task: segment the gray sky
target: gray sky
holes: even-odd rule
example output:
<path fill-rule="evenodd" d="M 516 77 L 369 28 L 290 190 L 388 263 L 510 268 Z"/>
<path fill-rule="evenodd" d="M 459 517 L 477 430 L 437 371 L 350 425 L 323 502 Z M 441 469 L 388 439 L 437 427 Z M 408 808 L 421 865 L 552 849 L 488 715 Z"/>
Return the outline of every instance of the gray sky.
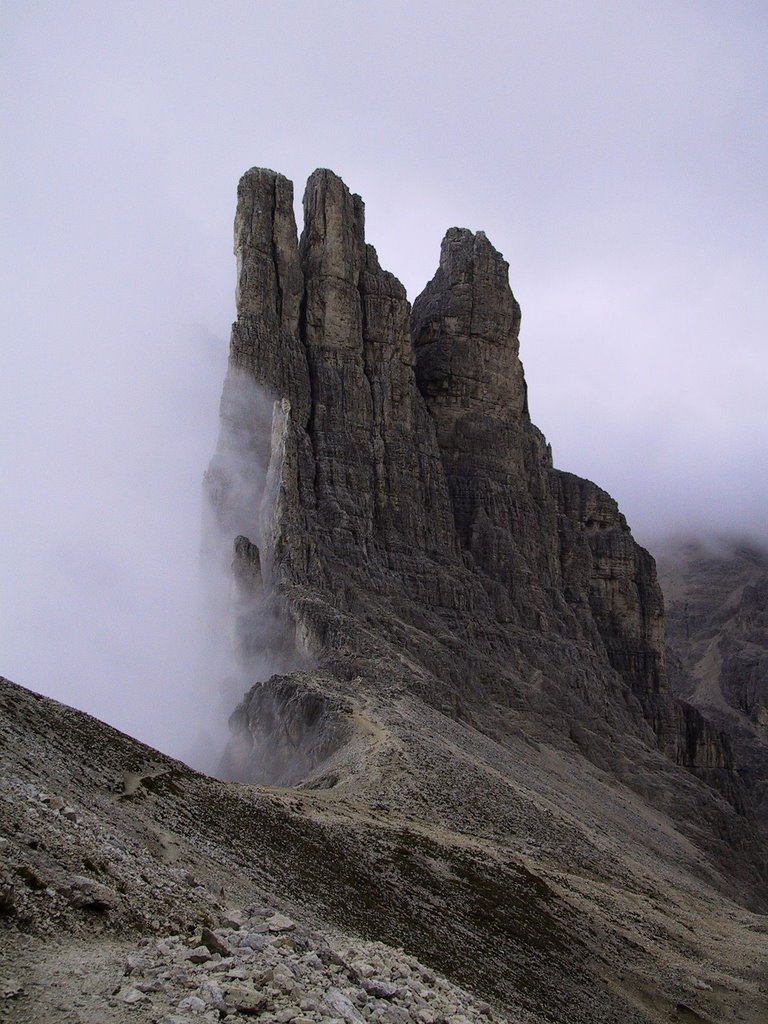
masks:
<path fill-rule="evenodd" d="M 199 715 L 220 716 L 210 695 L 217 668 L 202 644 L 197 576 L 201 476 L 212 449 L 235 295 L 231 235 L 237 179 L 251 165 L 273 166 L 293 179 L 300 199 L 305 179 L 316 166 L 331 166 L 366 200 L 368 238 L 413 298 L 435 271 L 442 235 L 451 224 L 484 230 L 509 261 L 513 289 L 524 310 L 521 343 L 533 418 L 552 442 L 556 465 L 592 478 L 616 496 L 641 541 L 678 529 L 746 530 L 766 538 L 767 308 L 768 7 L 760 2 L 464 2 L 38 3 L 2 3 L 3 409 L 0 456 L 4 489 L 0 559 L 0 671 L 23 684 L 75 704 L 177 754 L 200 742 Z"/>

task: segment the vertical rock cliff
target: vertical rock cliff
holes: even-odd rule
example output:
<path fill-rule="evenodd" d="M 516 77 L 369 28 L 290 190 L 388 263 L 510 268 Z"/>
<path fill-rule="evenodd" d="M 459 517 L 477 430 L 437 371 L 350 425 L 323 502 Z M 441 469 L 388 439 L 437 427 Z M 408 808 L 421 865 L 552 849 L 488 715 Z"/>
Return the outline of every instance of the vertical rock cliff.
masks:
<path fill-rule="evenodd" d="M 411 733 L 415 716 L 437 714 L 505 747 L 521 736 L 581 755 L 684 817 L 703 801 L 725 840 L 735 826 L 732 811 L 747 812 L 727 741 L 700 714 L 669 695 L 665 663 L 663 602 L 652 557 L 636 543 L 614 500 L 592 483 L 553 468 L 550 448 L 529 417 L 523 368 L 519 358 L 520 308 L 509 287 L 507 264 L 483 234 L 452 227 L 443 241 L 439 268 L 411 310 L 403 288 L 364 239 L 364 204 L 329 170 L 317 170 L 306 185 L 303 234 L 297 239 L 291 183 L 271 170 L 253 169 L 240 180 L 235 228 L 239 314 L 232 333 L 230 368 L 222 401 L 222 440 L 207 479 L 221 530 L 243 534 L 234 554 L 239 580 L 252 579 L 313 675 L 306 700 L 315 708 L 318 688 L 329 699 L 353 702 L 347 712 L 361 729 L 332 727 L 334 742 L 323 745 L 312 716 L 311 757 L 298 724 L 297 685 L 261 680 L 237 712 L 228 769 L 240 778 L 255 770 L 254 746 L 283 731 L 282 765 L 293 744 L 301 770 L 289 776 L 308 785 L 352 785 L 379 797 L 392 788 L 395 768 L 415 755 L 396 738 L 405 727 L 391 719 L 407 704 Z M 257 612 L 239 628 L 257 647 L 260 628 Z M 414 766 L 407 771 L 414 799 L 426 799 Z M 291 705 L 281 726 L 279 694 L 291 691 Z M 267 430 L 264 409 L 272 405 L 273 418 Z"/>
<path fill-rule="evenodd" d="M 443 240 L 439 270 L 415 303 L 412 318 L 417 384 L 435 425 L 441 460 L 447 477 L 457 538 L 477 569 L 500 584 L 499 594 L 509 600 L 517 618 L 536 628 L 559 593 L 560 577 L 556 542 L 556 512 L 547 477 L 552 458 L 542 436 L 530 423 L 523 369 L 518 355 L 521 312 L 508 284 L 508 265 L 483 234 L 452 228 Z"/>

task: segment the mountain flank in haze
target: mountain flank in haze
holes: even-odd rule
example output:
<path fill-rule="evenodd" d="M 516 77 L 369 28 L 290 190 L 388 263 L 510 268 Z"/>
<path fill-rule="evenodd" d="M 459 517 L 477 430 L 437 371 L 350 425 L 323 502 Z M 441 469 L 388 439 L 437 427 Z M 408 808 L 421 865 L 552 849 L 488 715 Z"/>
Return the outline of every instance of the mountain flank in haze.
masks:
<path fill-rule="evenodd" d="M 660 576 L 666 599 L 667 642 L 669 674 L 674 691 L 694 705 L 731 738 L 736 768 L 750 793 L 762 828 L 768 830 L 768 550 L 754 541 L 724 538 L 705 541 L 694 540 L 671 542 L 661 549 L 659 560 Z"/>

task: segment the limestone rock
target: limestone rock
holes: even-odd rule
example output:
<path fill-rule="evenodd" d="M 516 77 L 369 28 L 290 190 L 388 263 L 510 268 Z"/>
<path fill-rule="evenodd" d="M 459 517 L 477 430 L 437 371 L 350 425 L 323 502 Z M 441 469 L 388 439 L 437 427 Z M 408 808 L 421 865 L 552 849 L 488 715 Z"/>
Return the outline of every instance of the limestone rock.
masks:
<path fill-rule="evenodd" d="M 293 186 L 286 178 L 271 171 L 255 168 L 243 176 L 238 186 L 238 201 L 235 225 L 235 253 L 237 257 L 237 302 L 238 320 L 233 333 L 231 350 L 233 367 L 249 370 L 259 383 L 265 384 L 276 393 L 290 398 L 299 417 L 308 409 L 307 397 L 308 381 L 304 350 L 298 338 L 299 315 L 303 292 L 303 278 L 299 260 L 293 204 Z"/>
<path fill-rule="evenodd" d="M 547 472 L 552 460 L 542 436 L 530 422 L 523 368 L 518 355 L 521 312 L 508 284 L 508 265 L 483 234 L 452 228 L 443 241 L 438 272 L 413 305 L 412 326 L 417 362 L 417 384 L 436 426 L 437 440 L 449 485 L 455 526 L 460 543 L 471 554 L 477 567 L 503 584 L 495 602 L 506 615 L 527 625 L 539 626 L 549 604 L 546 594 L 558 585 L 555 507 L 549 491 Z"/>
<path fill-rule="evenodd" d="M 699 799 L 720 815 L 712 786 L 743 816 L 747 807 L 727 741 L 696 712 L 678 705 L 669 692 L 665 657 L 663 602 L 652 557 L 636 543 L 614 500 L 594 484 L 553 468 L 550 446 L 529 418 L 524 372 L 519 356 L 520 308 L 508 284 L 508 264 L 483 234 L 452 227 L 444 237 L 437 273 L 410 310 L 402 284 L 380 267 L 375 251 L 365 240 L 363 203 L 329 170 L 317 170 L 306 185 L 302 239 L 298 240 L 289 207 L 290 185 L 273 172 L 254 168 L 240 182 L 236 220 L 239 314 L 232 338 L 230 373 L 222 401 L 222 452 L 239 452 L 240 466 L 261 481 L 249 498 L 258 541 L 236 540 L 235 574 L 241 593 L 261 588 L 273 619 L 283 622 L 284 645 L 315 661 L 316 669 L 257 683 L 231 719 L 234 733 L 225 764 L 233 778 L 324 787 L 369 778 L 366 747 L 363 705 L 403 693 L 505 745 L 520 734 L 578 748 L 581 755 L 666 804 L 671 763 L 685 769 L 706 784 L 695 799 L 680 776 L 680 798 L 693 828 Z M 258 395 L 243 403 L 229 385 L 239 371 L 274 402 L 268 451 L 253 443 L 252 426 L 263 413 Z M 264 607 L 244 605 L 239 616 L 252 653 L 266 650 Z M 230 523 L 226 458 L 212 465 L 220 523 Z M 334 710 L 352 694 L 354 710 L 347 719 Z M 736 835 L 736 820 L 717 827 Z"/>
<path fill-rule="evenodd" d="M 247 986 L 231 986 L 226 993 L 226 1004 L 231 1004 L 238 1013 L 248 1016 L 256 1016 L 262 1013 L 268 1005 L 269 999 L 268 995 Z"/>
<path fill-rule="evenodd" d="M 357 1024 L 364 1020 L 363 1016 L 354 1006 L 349 998 L 337 988 L 331 987 L 328 991 L 325 998 L 328 1005 L 336 1016 L 340 1017 L 349 1024 Z"/>
<path fill-rule="evenodd" d="M 147 1000 L 147 996 L 136 987 L 131 987 L 121 992 L 119 996 L 122 1000 L 124 1002 L 131 1005 L 148 1001 Z"/>
<path fill-rule="evenodd" d="M 296 673 L 290 676 L 273 676 L 267 681 L 253 688 L 230 719 L 233 738 L 222 766 L 230 777 L 245 781 L 266 778 L 280 785 L 290 785 L 303 778 L 326 760 L 351 737 L 350 706 L 332 695 L 326 694 L 314 678 Z"/>
<path fill-rule="evenodd" d="M 69 888 L 69 898 L 74 906 L 104 913 L 115 907 L 119 900 L 118 894 L 110 887 L 83 876 L 73 876 L 70 881 Z"/>
<path fill-rule="evenodd" d="M 196 995 L 191 995 L 181 1000 L 178 1004 L 177 1009 L 183 1012 L 190 1012 L 194 1014 L 199 1014 L 204 1012 L 207 1007 L 205 1001 Z"/>
<path fill-rule="evenodd" d="M 376 998 L 390 1000 L 394 998 L 401 990 L 398 985 L 388 982 L 381 981 L 377 979 L 363 979 L 361 984 L 363 989 L 370 995 Z"/>
<path fill-rule="evenodd" d="M 208 962 L 212 957 L 211 951 L 204 945 L 202 944 L 188 951 L 184 958 L 195 964 L 203 964 Z"/>
<path fill-rule="evenodd" d="M 269 931 L 275 933 L 281 933 L 295 930 L 296 925 L 294 921 L 282 914 L 275 914 L 269 919 L 268 926 Z"/>

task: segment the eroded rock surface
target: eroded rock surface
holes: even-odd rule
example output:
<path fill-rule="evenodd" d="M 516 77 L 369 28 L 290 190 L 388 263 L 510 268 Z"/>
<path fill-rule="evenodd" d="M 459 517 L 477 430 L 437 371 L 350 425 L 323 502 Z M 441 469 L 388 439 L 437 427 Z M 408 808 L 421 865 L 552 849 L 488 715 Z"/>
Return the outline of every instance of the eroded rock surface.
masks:
<path fill-rule="evenodd" d="M 353 706 L 324 691 L 321 680 L 305 674 L 296 673 L 288 676 L 275 675 L 251 690 L 249 699 L 237 708 L 229 722 L 234 736 L 227 751 L 223 768 L 227 777 L 247 782 L 256 779 L 268 779 L 279 785 L 293 785 L 310 775 L 317 766 L 325 764 L 332 755 L 348 741 L 353 731 L 350 721 Z"/>

